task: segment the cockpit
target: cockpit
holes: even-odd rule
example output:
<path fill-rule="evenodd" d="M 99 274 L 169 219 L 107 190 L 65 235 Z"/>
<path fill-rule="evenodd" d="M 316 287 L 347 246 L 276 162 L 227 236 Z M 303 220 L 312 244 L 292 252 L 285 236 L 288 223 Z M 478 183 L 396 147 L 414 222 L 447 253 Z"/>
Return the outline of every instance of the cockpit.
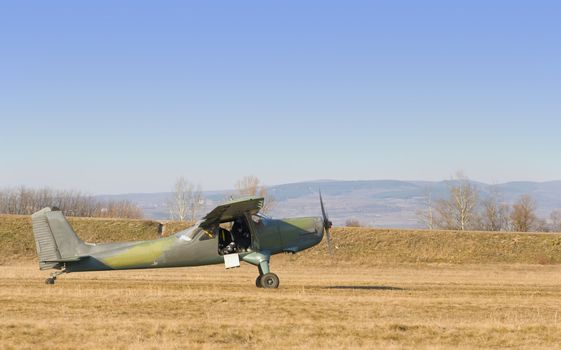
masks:
<path fill-rule="evenodd" d="M 220 256 L 234 253 L 243 253 L 248 251 L 251 249 L 252 237 L 250 227 L 244 216 L 234 217 L 233 221 L 224 222 L 219 225 L 217 230 L 218 238 L 218 248 Z"/>
<path fill-rule="evenodd" d="M 223 222 L 219 224 L 214 224 L 209 227 L 203 228 L 198 225 L 193 226 L 177 233 L 175 236 L 179 239 L 186 242 L 211 240 L 217 238 L 218 252 L 221 256 L 234 253 L 243 253 L 251 250 L 252 240 L 251 230 L 249 224 L 244 216 L 234 217 L 232 221 Z M 253 219 L 255 224 L 259 221 L 265 219 L 260 217 L 259 220 Z"/>

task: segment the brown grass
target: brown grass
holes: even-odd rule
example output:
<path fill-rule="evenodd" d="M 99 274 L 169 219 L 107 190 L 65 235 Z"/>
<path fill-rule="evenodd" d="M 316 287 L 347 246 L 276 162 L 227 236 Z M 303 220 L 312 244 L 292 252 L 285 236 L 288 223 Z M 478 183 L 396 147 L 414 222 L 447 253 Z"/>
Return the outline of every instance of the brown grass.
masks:
<path fill-rule="evenodd" d="M 262 290 L 254 287 L 257 268 L 246 265 L 239 269 L 226 271 L 220 266 L 156 270 L 77 273 L 60 277 L 54 287 L 43 284 L 49 272 L 40 272 L 34 262 L 35 252 L 29 217 L 0 216 L 0 348 L 113 349 L 188 348 L 193 349 L 290 348 L 298 349 L 337 348 L 437 349 L 444 348 L 561 348 L 561 270 L 561 237 L 556 234 L 534 234 L 393 230 L 358 228 L 338 228 L 333 230 L 335 258 L 327 259 L 325 243 L 295 256 L 274 256 L 271 269 L 282 278 L 279 290 Z M 83 239 L 100 242 L 156 238 L 157 223 L 144 220 L 123 220 L 70 218 L 71 223 Z M 170 226 L 167 233 L 178 230 L 183 226 Z"/>
<path fill-rule="evenodd" d="M 0 267 L 0 348 L 98 349 L 102 348 L 123 349 L 187 348 L 192 349 L 288 348 L 303 349 L 328 348 L 397 348 L 426 349 L 453 348 L 558 348 L 561 335 L 561 272 L 558 266 L 520 265 L 503 265 L 395 264 L 390 266 L 355 267 L 342 265 L 308 267 L 285 257 L 274 257 L 272 268 L 282 278 L 279 290 L 264 290 L 253 287 L 257 269 L 244 264 L 240 269 L 226 271 L 220 266 L 193 268 L 72 274 L 60 277 L 55 286 L 42 284 L 47 272 L 39 272 L 35 265 Z"/>
<path fill-rule="evenodd" d="M 512 263 L 535 264 L 561 264 L 561 235 L 557 233 L 526 233 L 492 232 L 440 231 L 389 229 L 355 228 L 337 228 L 332 231 L 335 248 L 335 255 L 339 261 L 350 261 L 354 264 L 372 265 L 383 263 L 442 263 L 465 264 Z M 302 259 L 318 261 L 325 260 L 326 247 L 323 243 L 302 255 Z"/>

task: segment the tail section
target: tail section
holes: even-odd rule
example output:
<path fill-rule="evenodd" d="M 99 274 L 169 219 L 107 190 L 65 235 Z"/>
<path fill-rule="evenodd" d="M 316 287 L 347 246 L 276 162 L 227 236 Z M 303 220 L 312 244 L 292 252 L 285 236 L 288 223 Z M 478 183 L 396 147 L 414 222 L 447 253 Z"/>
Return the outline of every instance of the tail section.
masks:
<path fill-rule="evenodd" d="M 69 261 L 75 261 L 87 251 L 87 247 L 83 242 L 76 234 L 60 210 L 45 208 L 32 215 L 33 232 L 35 237 L 37 252 L 39 259 L 40 269 L 61 268 L 62 263 Z"/>

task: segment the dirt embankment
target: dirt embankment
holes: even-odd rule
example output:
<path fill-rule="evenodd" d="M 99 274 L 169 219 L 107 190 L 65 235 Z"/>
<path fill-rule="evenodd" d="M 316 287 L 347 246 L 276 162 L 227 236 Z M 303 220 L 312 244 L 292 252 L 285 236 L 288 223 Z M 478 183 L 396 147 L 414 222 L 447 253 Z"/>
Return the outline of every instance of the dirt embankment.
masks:
<path fill-rule="evenodd" d="M 374 265 L 382 263 L 451 263 L 455 264 L 506 263 L 541 264 L 561 264 L 561 234 L 549 233 L 512 233 L 435 231 L 362 228 L 334 228 L 332 232 L 334 247 L 334 261 L 366 265 Z M 69 222 L 84 241 L 97 243 L 121 241 L 155 239 L 158 235 L 159 222 L 147 220 L 80 218 L 68 218 Z M 0 264 L 15 259 L 22 260 L 35 259 L 35 250 L 30 217 L 26 216 L 0 215 Z M 302 260 L 308 263 L 321 264 L 333 263 L 327 254 L 327 247 L 324 240 L 320 245 L 289 258 L 291 260 Z M 166 234 L 171 234 L 185 228 L 189 224 L 178 222 L 167 222 L 166 227 Z"/>
<path fill-rule="evenodd" d="M 441 263 L 464 264 L 507 263 L 538 264 L 561 264 L 561 234 L 555 233 L 528 233 L 439 231 L 361 228 L 337 228 L 333 230 L 334 256 L 337 261 L 350 261 L 367 265 L 383 263 Z M 327 246 L 323 244 L 313 248 L 303 255 L 310 259 L 319 259 L 327 254 Z"/>

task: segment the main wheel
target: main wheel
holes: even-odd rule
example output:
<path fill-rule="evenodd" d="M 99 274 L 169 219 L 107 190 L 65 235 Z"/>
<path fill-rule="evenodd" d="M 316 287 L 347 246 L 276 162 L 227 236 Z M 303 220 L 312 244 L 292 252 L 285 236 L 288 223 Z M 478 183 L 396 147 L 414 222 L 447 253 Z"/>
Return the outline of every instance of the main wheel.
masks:
<path fill-rule="evenodd" d="M 261 287 L 266 288 L 278 288 L 279 284 L 279 279 L 277 275 L 273 273 L 268 273 L 261 276 L 260 281 Z"/>
<path fill-rule="evenodd" d="M 256 279 L 256 287 L 258 288 L 262 288 L 261 283 L 261 275 L 259 275 Z"/>
<path fill-rule="evenodd" d="M 46 279 L 45 282 L 46 284 L 50 284 L 51 285 L 55 283 L 55 279 L 51 277 L 50 277 Z"/>

